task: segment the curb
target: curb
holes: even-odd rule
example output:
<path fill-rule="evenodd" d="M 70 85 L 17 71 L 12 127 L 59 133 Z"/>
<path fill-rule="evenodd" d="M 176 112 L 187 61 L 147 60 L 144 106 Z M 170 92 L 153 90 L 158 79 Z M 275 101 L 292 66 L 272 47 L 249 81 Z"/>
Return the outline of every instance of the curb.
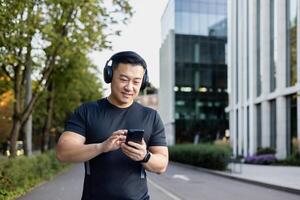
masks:
<path fill-rule="evenodd" d="M 282 186 L 269 183 L 267 183 L 250 179 L 239 177 L 233 176 L 229 174 L 225 174 L 224 172 L 212 170 L 195 166 L 190 165 L 176 162 L 172 161 L 170 161 L 170 165 L 171 164 L 179 166 L 184 167 L 195 170 L 207 173 L 218 176 L 243 182 L 253 184 L 264 187 L 282 191 L 287 192 L 294 194 L 300 195 L 300 189 L 298 189 Z"/>

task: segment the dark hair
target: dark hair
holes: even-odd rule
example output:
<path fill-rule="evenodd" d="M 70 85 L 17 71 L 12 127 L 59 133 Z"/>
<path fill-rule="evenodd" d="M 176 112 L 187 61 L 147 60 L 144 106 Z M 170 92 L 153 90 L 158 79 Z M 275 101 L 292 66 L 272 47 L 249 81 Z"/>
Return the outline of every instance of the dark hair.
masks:
<path fill-rule="evenodd" d="M 132 51 L 124 51 L 116 54 L 111 58 L 112 62 L 112 68 L 114 69 L 121 63 L 126 64 L 137 65 L 141 65 L 146 71 L 147 67 L 145 60 L 142 57 L 136 53 Z"/>

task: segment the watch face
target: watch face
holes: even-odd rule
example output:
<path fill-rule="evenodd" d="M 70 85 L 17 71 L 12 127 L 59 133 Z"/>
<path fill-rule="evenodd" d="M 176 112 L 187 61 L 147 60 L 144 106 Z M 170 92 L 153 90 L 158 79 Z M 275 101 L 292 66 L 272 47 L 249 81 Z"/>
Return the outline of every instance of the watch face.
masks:
<path fill-rule="evenodd" d="M 151 156 L 151 153 L 148 151 L 144 158 L 142 162 L 148 162 Z"/>

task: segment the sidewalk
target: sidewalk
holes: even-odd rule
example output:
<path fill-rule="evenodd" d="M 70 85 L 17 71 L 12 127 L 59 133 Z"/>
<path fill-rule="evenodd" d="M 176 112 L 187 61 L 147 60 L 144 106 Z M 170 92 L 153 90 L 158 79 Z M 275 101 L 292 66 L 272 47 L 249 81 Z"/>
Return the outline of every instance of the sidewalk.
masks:
<path fill-rule="evenodd" d="M 234 166 L 231 163 L 229 167 L 237 168 L 231 172 L 216 172 L 224 175 L 233 177 L 247 181 L 256 183 L 260 183 L 263 185 L 269 186 L 274 188 L 297 193 L 300 194 L 300 167 L 284 166 L 257 165 L 244 164 L 233 164 L 237 166 Z M 240 170 L 236 169 L 240 166 Z"/>
<path fill-rule="evenodd" d="M 300 167 L 284 166 L 257 165 L 243 164 L 234 164 L 230 163 L 228 167 L 232 170 L 224 172 L 221 171 L 211 170 L 192 166 L 192 168 L 196 168 L 199 170 L 218 175 L 246 182 L 257 184 L 263 186 L 285 191 L 300 194 Z"/>

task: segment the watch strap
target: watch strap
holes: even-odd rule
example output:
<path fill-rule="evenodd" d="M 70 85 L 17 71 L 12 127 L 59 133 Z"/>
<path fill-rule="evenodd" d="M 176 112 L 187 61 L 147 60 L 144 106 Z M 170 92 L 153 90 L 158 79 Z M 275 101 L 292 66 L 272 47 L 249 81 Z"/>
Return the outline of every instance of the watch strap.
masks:
<path fill-rule="evenodd" d="M 144 158 L 142 158 L 144 159 L 140 161 L 143 163 L 144 163 L 148 162 L 151 156 L 151 154 L 148 150 Z"/>

